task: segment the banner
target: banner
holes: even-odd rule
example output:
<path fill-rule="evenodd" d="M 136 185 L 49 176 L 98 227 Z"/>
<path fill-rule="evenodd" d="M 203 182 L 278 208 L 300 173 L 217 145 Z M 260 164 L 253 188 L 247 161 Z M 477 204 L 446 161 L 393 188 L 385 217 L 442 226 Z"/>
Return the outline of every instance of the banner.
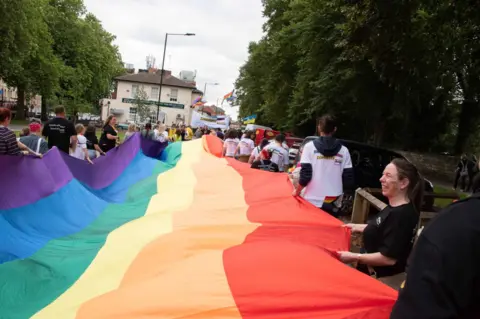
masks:
<path fill-rule="evenodd" d="M 252 115 L 248 116 L 242 119 L 244 125 L 245 124 L 254 124 L 256 120 L 257 115 Z"/>
<path fill-rule="evenodd" d="M 210 116 L 207 114 L 200 114 L 199 112 L 193 111 L 192 114 L 191 126 L 196 128 L 198 127 L 202 127 L 206 126 L 212 128 L 216 128 L 227 129 L 229 126 L 230 119 L 229 117 L 224 115 L 214 116 Z"/>

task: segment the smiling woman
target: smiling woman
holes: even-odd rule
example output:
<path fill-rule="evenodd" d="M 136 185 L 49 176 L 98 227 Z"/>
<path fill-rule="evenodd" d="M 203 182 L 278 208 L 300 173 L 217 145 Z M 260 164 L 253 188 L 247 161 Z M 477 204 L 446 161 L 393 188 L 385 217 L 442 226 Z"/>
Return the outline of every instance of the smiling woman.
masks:
<path fill-rule="evenodd" d="M 404 273 L 408 257 L 412 248 L 418 224 L 423 185 L 423 180 L 414 165 L 403 159 L 394 159 L 385 169 L 381 178 L 382 194 L 388 199 L 389 205 L 367 224 L 362 225 L 356 224 L 345 225 L 353 231 L 351 232 L 362 233 L 365 247 L 365 254 L 353 254 L 349 252 L 339 252 L 341 260 L 348 263 L 356 261 L 359 265 L 358 269 L 376 278 L 395 289 L 399 289 L 401 283 L 404 279 Z"/>

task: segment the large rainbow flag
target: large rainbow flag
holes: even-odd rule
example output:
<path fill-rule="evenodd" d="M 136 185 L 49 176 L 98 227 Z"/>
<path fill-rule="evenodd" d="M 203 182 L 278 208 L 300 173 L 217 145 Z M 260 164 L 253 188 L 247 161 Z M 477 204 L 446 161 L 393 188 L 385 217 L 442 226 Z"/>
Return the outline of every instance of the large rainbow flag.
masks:
<path fill-rule="evenodd" d="M 203 140 L 165 145 L 143 140 L 137 134 L 105 157 L 97 159 L 93 166 L 62 154 L 53 148 L 42 160 L 25 157 L 0 157 L 2 173 L 0 199 L 0 318 L 73 319 L 120 318 L 143 319 L 149 318 L 182 319 L 258 318 L 387 319 L 397 295 L 391 288 L 341 263 L 332 252 L 349 248 L 349 235 L 338 220 L 291 196 L 292 188 L 286 175 L 249 169 L 248 165 L 221 157 L 222 142 L 213 136 L 206 136 Z"/>

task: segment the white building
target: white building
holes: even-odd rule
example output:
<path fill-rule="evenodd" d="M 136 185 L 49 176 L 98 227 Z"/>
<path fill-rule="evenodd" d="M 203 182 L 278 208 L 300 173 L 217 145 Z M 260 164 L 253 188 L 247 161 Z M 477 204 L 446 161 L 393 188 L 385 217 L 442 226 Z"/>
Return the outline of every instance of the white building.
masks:
<path fill-rule="evenodd" d="M 18 98 L 17 89 L 13 87 L 8 87 L 6 83 L 0 78 L 0 107 L 4 107 L 11 108 L 14 113 L 17 111 L 15 109 L 17 104 Z M 40 114 L 41 110 L 41 96 L 37 95 L 28 100 L 25 101 L 25 105 L 28 109 L 28 111 L 33 113 Z"/>
<path fill-rule="evenodd" d="M 133 104 L 139 90 L 143 89 L 148 97 L 148 102 L 151 106 L 151 113 L 152 121 L 155 121 L 157 113 L 157 107 L 159 103 L 160 79 L 160 70 L 142 70 L 138 73 L 134 74 L 127 74 L 115 78 L 116 82 L 116 90 L 112 95 L 112 99 L 105 99 L 101 101 L 102 105 L 102 119 L 106 119 L 111 114 L 116 116 L 119 123 L 136 122 L 140 122 L 136 108 Z M 169 126 L 173 123 L 190 125 L 191 119 L 192 109 L 191 106 L 193 101 L 198 97 L 202 95 L 202 92 L 197 90 L 194 82 L 189 82 L 183 81 L 171 75 L 171 71 L 165 70 L 162 88 L 162 93 L 160 107 L 160 112 L 158 120 L 163 122 Z"/>

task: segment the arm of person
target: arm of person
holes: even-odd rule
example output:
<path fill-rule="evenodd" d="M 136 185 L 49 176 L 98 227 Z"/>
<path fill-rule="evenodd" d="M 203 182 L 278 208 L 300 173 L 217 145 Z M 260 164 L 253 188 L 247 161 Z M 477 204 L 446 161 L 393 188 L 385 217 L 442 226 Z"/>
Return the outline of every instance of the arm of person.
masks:
<path fill-rule="evenodd" d="M 345 153 L 345 157 L 342 166 L 343 173 L 342 174 L 342 180 L 344 191 L 345 192 L 349 193 L 353 193 L 355 187 L 354 174 L 353 167 L 351 159 L 351 156 L 348 150 Z"/>
<path fill-rule="evenodd" d="M 254 162 L 256 156 L 255 155 L 253 150 L 249 159 L 248 163 L 251 164 Z"/>
<path fill-rule="evenodd" d="M 115 140 L 119 137 L 108 133 L 106 134 L 107 138 L 107 139 L 111 140 Z"/>
<path fill-rule="evenodd" d="M 223 144 L 222 158 L 223 157 L 225 157 L 227 148 L 227 143 L 226 140 Z"/>
<path fill-rule="evenodd" d="M 290 161 L 289 160 L 288 152 L 285 152 L 283 160 L 284 161 L 283 165 L 284 163 L 284 172 L 288 172 L 289 168 Z"/>
<path fill-rule="evenodd" d="M 95 150 L 101 154 L 101 155 L 105 155 L 105 152 L 102 150 L 101 149 L 98 144 L 94 144 L 94 146 Z"/>
<path fill-rule="evenodd" d="M 85 157 L 86 161 L 90 163 L 90 164 L 94 164 L 93 163 L 89 157 L 88 149 L 86 148 L 84 148 Z"/>
<path fill-rule="evenodd" d="M 76 135 L 72 135 L 70 138 L 71 146 L 72 151 L 74 152 L 76 149 L 78 141 L 78 139 Z"/>
<path fill-rule="evenodd" d="M 385 256 L 378 252 L 376 253 L 364 254 L 354 253 L 346 251 L 339 251 L 338 254 L 341 261 L 345 263 L 351 263 L 356 262 L 370 266 L 374 267 L 391 266 L 395 265 L 396 260 Z"/>
<path fill-rule="evenodd" d="M 70 143 L 72 151 L 74 152 L 77 146 L 77 143 L 78 141 L 75 127 L 73 123 L 69 122 L 69 123 L 66 128 L 66 134 L 68 134 L 70 139 Z"/>
<path fill-rule="evenodd" d="M 41 158 L 42 156 L 41 154 L 37 153 L 29 148 L 21 142 L 19 141 L 17 141 L 18 152 L 14 152 L 16 153 L 11 155 L 17 155 L 22 152 L 21 151 L 21 150 L 25 151 L 30 154 L 34 155 Z"/>
<path fill-rule="evenodd" d="M 349 223 L 351 224 L 346 224 L 342 226 L 351 229 L 352 233 L 363 233 L 365 229 L 368 225 L 369 224 L 355 224 Z"/>
<path fill-rule="evenodd" d="M 240 145 L 238 145 L 235 150 L 234 155 L 234 157 L 236 157 L 240 149 Z"/>
<path fill-rule="evenodd" d="M 313 151 L 309 148 L 313 147 L 313 143 L 309 142 L 304 148 L 301 157 L 300 161 L 301 167 L 298 185 L 294 192 L 294 196 L 299 196 L 304 188 L 310 183 L 313 175 L 313 170 L 312 166 L 313 160 Z"/>

